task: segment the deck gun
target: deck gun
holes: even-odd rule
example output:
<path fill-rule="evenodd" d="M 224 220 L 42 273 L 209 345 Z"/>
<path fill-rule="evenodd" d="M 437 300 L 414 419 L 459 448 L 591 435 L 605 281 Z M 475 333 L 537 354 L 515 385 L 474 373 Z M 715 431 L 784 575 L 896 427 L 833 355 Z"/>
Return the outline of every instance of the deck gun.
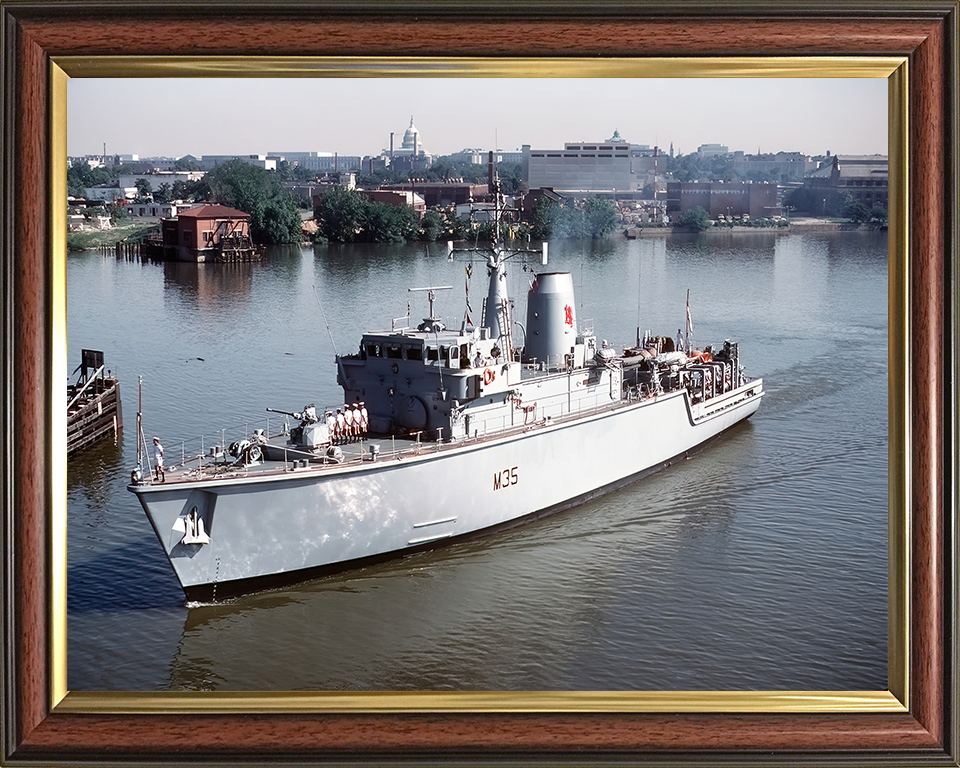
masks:
<path fill-rule="evenodd" d="M 316 423 L 319 419 L 316 413 L 315 406 L 312 404 L 304 407 L 303 411 L 299 412 L 289 412 L 282 410 L 266 407 L 266 411 L 280 414 L 292 417 L 307 423 Z"/>
<path fill-rule="evenodd" d="M 290 438 L 293 443 L 300 446 L 314 448 L 329 444 L 330 440 L 329 431 L 325 422 L 321 422 L 316 412 L 315 405 L 311 404 L 304 407 L 303 412 L 290 412 L 266 407 L 266 411 L 285 415 L 300 420 L 300 425 L 290 430 Z"/>

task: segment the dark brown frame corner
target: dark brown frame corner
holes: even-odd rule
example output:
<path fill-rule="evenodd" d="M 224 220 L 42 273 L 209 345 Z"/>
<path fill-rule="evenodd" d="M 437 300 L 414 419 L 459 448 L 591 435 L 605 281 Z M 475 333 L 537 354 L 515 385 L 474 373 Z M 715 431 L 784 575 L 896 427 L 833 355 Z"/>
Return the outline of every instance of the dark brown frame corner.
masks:
<path fill-rule="evenodd" d="M 188 763 L 403 764 L 891 765 L 958 766 L 957 591 L 957 180 L 958 0 L 874 0 L 770 2 L 676 2 L 512 3 L 496 0 L 398 4 L 227 0 L 115 2 L 111 0 L 1 0 L 3 101 L 0 230 L 2 303 L 3 443 L 0 447 L 3 499 L 3 638 L 0 762 L 11 765 Z M 909 167 L 906 295 L 910 368 L 906 376 L 908 532 L 906 536 L 909 706 L 900 712 L 730 713 L 628 712 L 288 712 L 114 714 L 58 710 L 52 671 L 50 590 L 57 577 L 50 554 L 54 491 L 51 404 L 60 402 L 51 382 L 54 281 L 50 264 L 57 227 L 52 225 L 50 151 L 57 107 L 50 100 L 56 58 L 116 56 L 148 56 L 562 57 L 905 56 L 909 87 L 906 152 Z"/>

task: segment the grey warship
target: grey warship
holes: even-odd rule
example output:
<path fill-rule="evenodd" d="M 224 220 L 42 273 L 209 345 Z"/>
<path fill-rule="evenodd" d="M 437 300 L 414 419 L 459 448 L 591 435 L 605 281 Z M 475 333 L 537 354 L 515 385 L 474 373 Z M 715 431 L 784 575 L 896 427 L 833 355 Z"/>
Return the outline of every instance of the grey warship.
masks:
<path fill-rule="evenodd" d="M 357 353 L 335 356 L 337 382 L 345 393 L 343 403 L 326 408 L 311 404 L 296 411 L 271 409 L 263 428 L 188 455 L 160 471 L 151 461 L 138 414 L 138 465 L 127 488 L 138 498 L 190 602 L 212 602 L 311 579 L 474 537 L 566 509 L 640 479 L 690 455 L 759 408 L 764 382 L 745 376 L 737 342 L 725 341 L 715 348 L 691 349 L 689 332 L 676 338 L 637 332 L 636 344 L 617 350 L 578 323 L 571 274 L 546 270 L 547 250 L 507 249 L 501 241 L 485 249 L 448 249 L 448 258 L 486 266 L 489 283 L 478 325 L 471 322 L 469 306 L 458 328 L 449 329 L 434 311 L 435 294 L 449 286 L 414 288 L 429 301 L 428 318 L 410 328 L 410 310 L 386 329 L 363 332 Z M 530 271 L 525 323 L 515 322 L 505 280 L 508 266 L 526 266 L 537 253 L 539 265 Z"/>

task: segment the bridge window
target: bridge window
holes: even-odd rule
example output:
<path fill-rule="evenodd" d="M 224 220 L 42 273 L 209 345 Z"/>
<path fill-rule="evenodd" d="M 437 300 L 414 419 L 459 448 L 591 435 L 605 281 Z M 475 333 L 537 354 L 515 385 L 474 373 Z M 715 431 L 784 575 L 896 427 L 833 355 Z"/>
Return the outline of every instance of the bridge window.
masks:
<path fill-rule="evenodd" d="M 383 356 L 382 351 L 381 344 L 372 343 L 367 345 L 367 353 L 368 357 L 378 358 Z"/>
<path fill-rule="evenodd" d="M 423 351 L 421 347 L 406 347 L 406 359 L 411 360 L 418 361 L 422 361 L 423 357 Z"/>
<path fill-rule="evenodd" d="M 402 359 L 402 353 L 401 348 L 397 345 L 388 345 L 386 351 L 386 357 L 392 359 Z"/>

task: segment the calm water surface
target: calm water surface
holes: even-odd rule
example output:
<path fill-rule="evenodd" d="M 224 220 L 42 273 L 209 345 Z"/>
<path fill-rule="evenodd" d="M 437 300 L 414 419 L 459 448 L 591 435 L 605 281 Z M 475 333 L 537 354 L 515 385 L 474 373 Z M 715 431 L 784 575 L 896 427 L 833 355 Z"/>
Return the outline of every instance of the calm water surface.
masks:
<path fill-rule="evenodd" d="M 438 311 L 452 327 L 463 317 L 464 266 L 449 263 L 438 245 L 277 248 L 263 264 L 229 265 L 144 264 L 89 253 L 68 258 L 68 340 L 70 371 L 79 363 L 81 347 L 104 350 L 107 365 L 121 376 L 127 431 L 70 460 L 68 467 L 68 684 L 76 690 L 885 690 L 887 641 L 887 275 L 884 233 L 753 234 L 551 243 L 551 269 L 573 272 L 580 319 L 617 347 L 634 342 L 637 325 L 672 335 L 683 325 L 685 292 L 691 289 L 696 345 L 737 339 L 748 374 L 764 377 L 767 394 L 758 413 L 694 458 L 600 500 L 515 530 L 327 579 L 218 605 L 189 607 L 136 498 L 124 489 L 136 456 L 137 376 L 143 376 L 144 430 L 162 438 L 169 460 L 176 460 L 180 440 L 242 433 L 246 418 L 260 419 L 266 407 L 297 411 L 308 402 L 333 405 L 343 400 L 335 381 L 334 351 L 354 352 L 362 330 L 388 327 L 412 298 L 414 318 L 427 315 L 423 294 L 407 294 L 407 287 L 454 285 L 439 295 Z M 510 289 L 521 305 L 530 274 L 513 268 Z M 486 279 L 476 269 L 469 288 L 477 311 Z"/>

